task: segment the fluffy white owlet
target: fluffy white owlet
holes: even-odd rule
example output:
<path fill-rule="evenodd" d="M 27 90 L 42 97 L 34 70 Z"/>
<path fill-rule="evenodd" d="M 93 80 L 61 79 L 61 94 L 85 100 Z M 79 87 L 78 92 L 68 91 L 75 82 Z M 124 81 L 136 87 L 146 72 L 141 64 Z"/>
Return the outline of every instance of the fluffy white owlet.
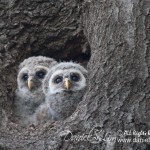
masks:
<path fill-rule="evenodd" d="M 38 124 L 46 122 L 48 120 L 63 120 L 71 115 L 75 110 L 78 104 L 82 99 L 86 86 L 87 75 L 87 71 L 85 68 L 78 64 L 71 62 L 62 62 L 50 69 L 44 80 L 43 85 L 43 90 L 45 94 L 46 98 L 46 99 L 45 103 L 40 106 L 37 110 L 34 116 L 35 122 L 35 124 Z"/>
<path fill-rule="evenodd" d="M 16 91 L 14 105 L 14 114 L 19 118 L 21 125 L 27 125 L 30 120 L 30 116 L 33 115 L 36 109 L 39 105 L 45 101 L 45 96 L 42 89 L 42 83 L 49 69 L 57 63 L 54 59 L 46 57 L 40 56 L 36 56 L 38 57 L 31 57 L 27 59 L 24 60 L 19 66 L 19 70 L 17 78 L 17 81 L 18 87 Z"/>

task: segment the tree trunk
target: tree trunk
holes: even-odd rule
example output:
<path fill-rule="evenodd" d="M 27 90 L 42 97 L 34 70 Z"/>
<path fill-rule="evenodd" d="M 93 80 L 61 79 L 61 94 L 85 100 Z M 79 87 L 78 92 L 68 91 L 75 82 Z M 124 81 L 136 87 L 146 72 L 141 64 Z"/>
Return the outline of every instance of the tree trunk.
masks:
<path fill-rule="evenodd" d="M 43 126 L 31 127 L 27 129 L 23 129 L 14 123 L 10 123 L 8 116 L 7 118 L 9 108 L 11 107 L 11 99 L 13 91 L 11 87 L 14 83 L 10 84 L 15 74 L 11 76 L 10 71 L 13 63 L 16 64 L 20 61 L 19 57 L 25 58 L 27 55 L 36 53 L 31 49 L 24 52 L 11 48 L 3 53 L 3 64 L 1 69 L 0 100 L 0 111 L 3 113 L 0 113 L 2 120 L 0 134 L 0 149 L 22 150 L 20 149 L 30 150 L 34 149 L 38 150 L 47 149 L 51 150 L 58 149 L 62 149 L 97 150 L 101 149 L 112 150 L 125 150 L 130 149 L 145 150 L 150 148 L 149 144 L 150 128 L 150 105 L 149 101 L 150 95 L 150 77 L 149 79 L 150 66 L 150 0 L 140 0 L 127 0 L 109 0 L 105 1 L 95 0 L 85 0 L 83 3 L 72 1 L 65 2 L 62 4 L 67 4 L 70 2 L 69 6 L 62 5 L 65 8 L 77 8 L 72 12 L 78 12 L 78 18 L 81 10 L 82 23 L 76 19 L 78 27 L 75 32 L 71 32 L 67 37 L 71 36 L 76 37 L 75 34 L 83 26 L 84 33 L 86 38 L 82 35 L 83 41 L 75 53 L 77 53 L 87 44 L 86 39 L 87 38 L 91 48 L 91 57 L 88 64 L 89 76 L 89 81 L 87 90 L 82 102 L 79 105 L 74 114 L 63 122 L 49 122 Z M 22 34 L 21 33 L 15 37 L 17 37 L 18 42 L 20 42 Z M 39 23 L 39 20 L 34 19 L 32 20 L 29 16 L 31 22 Z M 47 54 L 47 50 L 42 52 L 37 52 L 37 54 Z M 40 6 L 45 2 L 36 1 Z M 43 41 L 40 45 L 45 46 L 45 37 Z M 11 37 L 5 39 L 12 43 Z M 17 1 L 14 5 L 20 8 Z M 10 20 L 12 14 L 12 11 L 10 16 L 6 19 Z M 27 41 L 27 45 L 32 45 L 32 43 Z M 24 31 L 23 36 L 29 32 Z M 64 22 L 71 20 L 67 18 Z M 14 55 L 14 50 L 18 56 Z M 37 47 L 38 51 L 42 48 Z M 50 57 L 53 55 L 48 52 Z M 11 27 L 9 30 L 14 31 Z M 67 27 L 71 24 L 67 23 Z M 4 30 L 5 34 L 8 30 Z M 52 53 L 56 50 L 52 49 Z M 67 50 L 63 53 L 67 54 Z M 10 64 L 6 62 L 10 60 Z M 61 15 L 66 17 L 66 14 Z"/>

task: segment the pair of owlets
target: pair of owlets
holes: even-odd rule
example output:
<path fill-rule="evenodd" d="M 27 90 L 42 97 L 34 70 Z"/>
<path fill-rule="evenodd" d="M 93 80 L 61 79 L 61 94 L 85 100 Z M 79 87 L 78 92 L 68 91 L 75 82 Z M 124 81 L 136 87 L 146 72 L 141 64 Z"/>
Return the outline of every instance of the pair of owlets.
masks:
<path fill-rule="evenodd" d="M 71 115 L 75 110 L 78 104 L 82 99 L 85 89 L 86 85 L 87 73 L 86 69 L 80 65 L 72 62 L 64 62 L 58 63 L 53 59 L 41 56 L 36 57 L 31 57 L 25 60 L 21 63 L 19 67 L 19 71 L 17 79 L 18 87 L 16 91 L 15 102 L 15 115 L 19 117 L 20 122 L 22 125 L 37 124 L 43 123 L 49 120 L 63 120 Z"/>

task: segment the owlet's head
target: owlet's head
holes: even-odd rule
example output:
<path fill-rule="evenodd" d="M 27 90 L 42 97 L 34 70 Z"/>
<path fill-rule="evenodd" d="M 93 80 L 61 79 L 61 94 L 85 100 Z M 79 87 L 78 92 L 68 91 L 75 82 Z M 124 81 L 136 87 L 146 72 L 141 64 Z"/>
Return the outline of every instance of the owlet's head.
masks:
<path fill-rule="evenodd" d="M 49 93 L 52 94 L 66 92 L 71 92 L 69 91 L 76 92 L 82 90 L 86 87 L 86 83 L 87 71 L 85 68 L 80 65 L 76 63 L 70 62 L 64 62 L 60 63 L 51 68 L 48 73 L 44 80 L 43 85 L 43 89 L 45 94 Z"/>
<path fill-rule="evenodd" d="M 42 89 L 42 86 L 43 80 L 49 69 L 49 67 L 51 67 L 56 64 L 58 63 L 54 60 L 53 59 L 41 56 L 36 56 L 38 57 L 31 57 L 27 59 L 26 59 L 20 64 L 19 69 L 18 78 L 17 76 L 18 88 L 19 90 L 28 91 L 35 91 L 39 89 Z"/>

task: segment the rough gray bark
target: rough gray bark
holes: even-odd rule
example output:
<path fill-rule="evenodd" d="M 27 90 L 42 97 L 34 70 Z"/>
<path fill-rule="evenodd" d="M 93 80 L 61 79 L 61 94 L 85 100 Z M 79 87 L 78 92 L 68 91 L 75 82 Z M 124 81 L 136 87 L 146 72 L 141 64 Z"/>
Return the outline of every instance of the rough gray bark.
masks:
<path fill-rule="evenodd" d="M 89 83 L 88 88 L 83 100 L 80 105 L 72 116 L 63 122 L 48 123 L 42 127 L 31 127 L 28 129 L 22 129 L 14 124 L 13 123 L 9 125 L 2 124 L 0 132 L 0 149 L 12 149 L 16 150 L 25 149 L 29 150 L 36 149 L 69 149 L 92 150 L 100 149 L 115 150 L 122 150 L 131 149 L 138 150 L 149 149 L 148 143 L 140 142 L 118 142 L 115 140 L 111 142 L 105 141 L 108 137 L 125 138 L 133 139 L 135 138 L 134 134 L 124 137 L 124 130 L 137 131 L 144 131 L 147 133 L 150 128 L 149 120 L 150 106 L 149 102 L 150 94 L 150 77 L 149 79 L 150 66 L 150 4 L 149 0 L 127 0 L 109 0 L 105 1 L 95 0 L 85 0 L 79 7 L 82 11 L 82 23 L 84 30 L 84 32 L 89 42 L 91 49 L 91 57 L 88 64 L 89 74 Z M 78 136 L 89 135 L 94 135 L 88 139 L 86 137 L 84 142 L 83 138 L 78 141 L 71 140 L 70 134 L 66 134 L 70 132 L 74 135 Z M 2 77 L 2 94 L 6 97 L 5 89 L 8 87 L 4 84 L 4 80 Z M 2 98 L 1 103 L 3 102 L 8 103 L 7 99 Z M 97 133 L 102 140 L 94 138 Z M 7 76 L 8 71 L 4 71 L 3 75 Z M 147 138 L 150 136 L 146 135 L 139 138 Z M 1 119 L 6 118 L 4 112 Z M 7 123 L 7 118 L 2 121 Z M 11 81 L 8 77 L 6 81 Z M 13 92 L 8 90 L 8 94 Z M 14 58 L 13 61 L 19 61 Z"/>

